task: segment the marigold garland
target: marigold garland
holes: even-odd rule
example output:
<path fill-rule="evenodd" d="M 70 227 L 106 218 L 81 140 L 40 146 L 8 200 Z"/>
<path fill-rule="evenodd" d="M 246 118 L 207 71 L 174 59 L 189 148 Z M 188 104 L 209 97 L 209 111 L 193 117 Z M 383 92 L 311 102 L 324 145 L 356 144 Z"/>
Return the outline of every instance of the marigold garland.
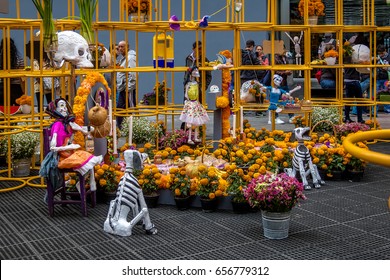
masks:
<path fill-rule="evenodd" d="M 111 95 L 111 91 L 106 80 L 105 80 L 104 76 L 97 72 L 88 72 L 85 78 L 81 83 L 80 87 L 77 90 L 76 96 L 74 100 L 73 111 L 76 117 L 75 121 L 78 125 L 83 126 L 84 124 L 85 105 L 87 101 L 88 96 L 96 82 L 99 82 L 103 84 L 108 92 L 109 97 Z M 81 132 L 77 131 L 74 135 L 74 143 L 79 145 L 83 148 L 85 147 L 85 143 L 84 136 Z"/>
<path fill-rule="evenodd" d="M 216 98 L 216 107 L 222 109 L 227 108 L 225 107 L 229 106 L 229 99 L 227 97 L 223 96 L 220 96 Z"/>
<path fill-rule="evenodd" d="M 229 137 L 230 121 L 229 122 L 230 114 L 230 108 L 231 107 L 227 106 L 222 109 L 222 138 L 226 138 Z M 222 69 L 222 97 L 226 98 L 229 102 L 229 86 L 231 81 L 231 77 L 230 70 L 225 68 L 226 69 Z M 229 50 L 225 50 L 220 52 L 220 54 L 224 55 L 226 57 L 231 57 L 231 53 Z"/>

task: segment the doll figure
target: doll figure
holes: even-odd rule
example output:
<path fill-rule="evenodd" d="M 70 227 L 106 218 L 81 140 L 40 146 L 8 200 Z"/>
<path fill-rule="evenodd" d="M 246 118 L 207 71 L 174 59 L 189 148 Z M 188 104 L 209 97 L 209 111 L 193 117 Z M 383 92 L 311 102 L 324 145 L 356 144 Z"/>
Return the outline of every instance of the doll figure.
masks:
<path fill-rule="evenodd" d="M 283 77 L 277 74 L 273 75 L 273 80 L 275 87 L 264 87 L 262 88 L 270 89 L 269 100 L 270 101 L 268 109 L 269 111 L 269 121 L 267 122 L 271 123 L 271 111 L 273 110 L 280 113 L 281 109 L 277 107 L 279 106 L 277 105 L 284 105 L 288 102 L 282 100 L 292 99 L 291 94 L 292 93 L 302 88 L 300 87 L 302 86 L 298 86 L 288 92 L 280 88 L 280 86 L 283 80 Z"/>
<path fill-rule="evenodd" d="M 73 144 L 72 141 L 74 131 L 81 131 L 84 135 L 88 134 L 88 131 L 84 129 L 74 122 L 75 118 L 70 105 L 64 98 L 59 98 L 54 101 L 50 102 L 46 110 L 47 115 L 48 114 L 57 120 L 51 125 L 50 150 L 57 153 L 59 157 L 58 162 L 58 169 L 72 169 L 84 175 L 88 172 L 90 172 L 90 187 L 92 191 L 96 190 L 96 184 L 94 176 L 94 166 L 102 161 L 102 156 L 96 156 L 84 150 L 79 150 L 80 146 L 79 144 Z"/>
<path fill-rule="evenodd" d="M 296 65 L 298 65 L 302 64 L 301 61 L 302 57 L 301 52 L 301 48 L 300 44 L 303 36 L 303 31 L 301 31 L 300 36 L 301 37 L 295 36 L 293 38 L 288 34 L 290 33 L 285 32 L 285 33 L 289 38 L 292 43 L 293 43 L 295 52 Z M 301 70 L 299 70 L 299 77 L 301 77 Z"/>
<path fill-rule="evenodd" d="M 206 124 L 210 120 L 206 110 L 203 106 L 198 100 L 199 92 L 199 85 L 196 80 L 200 75 L 197 67 L 196 66 L 189 69 L 191 76 L 190 81 L 186 85 L 185 95 L 186 99 L 184 105 L 180 118 L 181 121 L 186 123 L 186 125 L 189 129 L 188 144 L 194 144 L 194 142 L 202 142 L 199 138 L 199 126 Z M 192 130 L 192 126 L 195 126 L 194 141 L 191 138 Z"/>

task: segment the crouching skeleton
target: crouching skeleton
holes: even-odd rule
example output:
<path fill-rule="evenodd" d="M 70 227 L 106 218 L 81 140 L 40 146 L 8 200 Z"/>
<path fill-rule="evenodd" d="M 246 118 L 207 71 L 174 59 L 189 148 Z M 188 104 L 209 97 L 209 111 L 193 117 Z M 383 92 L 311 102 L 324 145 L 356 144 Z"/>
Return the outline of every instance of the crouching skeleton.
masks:
<path fill-rule="evenodd" d="M 307 178 L 310 174 L 312 178 L 314 187 L 319 189 L 325 182 L 321 178 L 319 174 L 318 169 L 316 165 L 312 163 L 310 152 L 308 148 L 304 145 L 304 141 L 308 141 L 312 138 L 309 136 L 310 128 L 308 127 L 299 127 L 294 129 L 295 137 L 298 141 L 298 145 L 295 150 L 292 162 L 294 167 L 290 168 L 285 168 L 285 172 L 291 177 L 296 177 L 298 171 L 300 175 L 302 180 L 302 182 L 306 191 L 312 188 L 309 186 Z"/>
<path fill-rule="evenodd" d="M 157 230 L 151 222 L 147 206 L 141 189 L 137 179 L 132 173 L 135 169 L 140 170 L 143 168 L 143 161 L 144 159 L 140 152 L 135 150 L 126 150 L 124 153 L 124 157 L 126 164 L 126 168 L 125 175 L 121 178 L 116 195 L 115 199 L 111 201 L 108 214 L 104 224 L 104 231 L 121 236 L 131 236 L 133 227 L 142 220 L 146 234 L 156 234 Z M 130 213 L 131 210 L 133 218 L 130 222 L 127 221 L 127 217 Z"/>

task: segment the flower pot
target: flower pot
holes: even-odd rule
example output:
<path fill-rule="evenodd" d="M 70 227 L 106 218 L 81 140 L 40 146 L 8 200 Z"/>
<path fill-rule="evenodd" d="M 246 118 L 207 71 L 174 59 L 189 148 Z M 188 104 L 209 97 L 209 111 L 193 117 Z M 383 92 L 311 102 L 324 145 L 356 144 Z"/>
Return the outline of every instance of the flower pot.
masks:
<path fill-rule="evenodd" d="M 213 212 L 217 209 L 218 203 L 217 199 L 210 199 L 200 198 L 202 210 L 207 213 L 208 212 Z"/>
<path fill-rule="evenodd" d="M 14 177 L 28 177 L 30 174 L 30 172 L 31 158 L 27 159 L 22 159 L 12 160 L 12 173 Z"/>
<path fill-rule="evenodd" d="M 20 107 L 23 114 L 30 114 L 32 110 L 31 105 L 23 104 L 25 105 L 21 105 Z"/>
<path fill-rule="evenodd" d="M 318 16 L 309 16 L 309 17 L 308 21 L 309 25 L 317 25 L 318 21 Z"/>
<path fill-rule="evenodd" d="M 343 171 L 338 170 L 335 170 L 331 171 L 331 176 L 326 175 L 326 178 L 329 180 L 336 181 L 340 181 L 344 179 L 345 172 Z"/>
<path fill-rule="evenodd" d="M 328 57 L 324 58 L 324 59 L 327 65 L 335 65 L 336 61 L 336 57 Z"/>
<path fill-rule="evenodd" d="M 261 212 L 262 214 L 262 222 L 264 231 L 264 235 L 266 238 L 273 239 L 283 239 L 288 237 L 288 233 L 289 229 L 291 213 L 290 211 L 286 212 L 270 212 L 262 210 Z"/>
<path fill-rule="evenodd" d="M 364 170 L 357 171 L 355 170 L 348 170 L 347 169 L 346 174 L 347 179 L 353 182 L 360 182 L 363 177 L 364 173 Z"/>
<path fill-rule="evenodd" d="M 153 208 L 157 207 L 160 194 L 159 196 L 159 194 L 155 194 L 147 195 L 144 194 L 144 196 L 145 202 L 148 207 L 149 208 Z"/>
<path fill-rule="evenodd" d="M 192 197 L 190 196 L 186 197 L 174 197 L 175 202 L 178 210 L 185 210 L 189 209 L 191 202 Z"/>
<path fill-rule="evenodd" d="M 248 202 L 236 202 L 232 200 L 232 208 L 234 213 L 239 214 L 243 214 L 251 212 L 252 209 Z"/>
<path fill-rule="evenodd" d="M 130 16 L 130 22 L 144 22 L 148 21 L 148 17 L 146 13 L 140 13 L 140 15 L 137 14 L 139 13 L 131 13 Z"/>

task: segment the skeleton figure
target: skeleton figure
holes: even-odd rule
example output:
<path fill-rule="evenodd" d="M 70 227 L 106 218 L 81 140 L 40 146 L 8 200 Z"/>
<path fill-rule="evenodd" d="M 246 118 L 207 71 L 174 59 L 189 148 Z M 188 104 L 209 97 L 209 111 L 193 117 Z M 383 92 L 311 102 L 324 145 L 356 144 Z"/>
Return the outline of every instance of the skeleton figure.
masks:
<path fill-rule="evenodd" d="M 308 185 L 307 177 L 310 173 L 313 180 L 313 184 L 315 188 L 320 188 L 325 182 L 321 179 L 316 165 L 312 163 L 311 156 L 308 148 L 304 145 L 304 141 L 309 141 L 311 138 L 308 133 L 310 132 L 310 127 L 299 127 L 294 130 L 295 136 L 298 142 L 298 145 L 295 150 L 293 158 L 293 168 L 285 168 L 285 172 L 291 177 L 296 177 L 296 173 L 299 172 L 305 189 L 306 191 L 312 188 Z"/>
<path fill-rule="evenodd" d="M 295 35 L 293 39 L 286 31 L 285 33 L 293 44 L 294 44 L 295 56 L 296 60 L 296 64 L 299 65 L 301 64 L 302 55 L 301 54 L 301 49 L 300 45 L 303 35 L 303 31 L 301 31 L 300 36 L 301 37 L 296 36 Z M 301 70 L 299 70 L 299 77 L 301 77 Z"/>
<path fill-rule="evenodd" d="M 130 236 L 132 233 L 132 229 L 142 218 L 145 231 L 148 235 L 157 234 L 157 229 L 151 222 L 143 194 L 137 179 L 132 173 L 134 169 L 141 170 L 143 167 L 143 161 L 147 154 L 143 157 L 139 151 L 133 150 L 126 150 L 124 153 L 124 157 L 126 164 L 126 170 L 125 175 L 121 178 L 115 199 L 111 201 L 108 214 L 105 222 L 104 223 L 104 231 L 121 236 Z M 130 222 L 127 221 L 127 217 L 131 211 L 133 218 Z"/>
<path fill-rule="evenodd" d="M 67 61 L 78 67 L 91 68 L 94 66 L 90 61 L 91 55 L 89 51 L 89 47 L 87 41 L 79 34 L 75 32 L 71 31 L 63 31 L 58 33 L 58 50 L 53 53 L 55 54 L 49 54 L 49 56 L 52 60 L 54 67 L 61 68 L 64 62 Z"/>

